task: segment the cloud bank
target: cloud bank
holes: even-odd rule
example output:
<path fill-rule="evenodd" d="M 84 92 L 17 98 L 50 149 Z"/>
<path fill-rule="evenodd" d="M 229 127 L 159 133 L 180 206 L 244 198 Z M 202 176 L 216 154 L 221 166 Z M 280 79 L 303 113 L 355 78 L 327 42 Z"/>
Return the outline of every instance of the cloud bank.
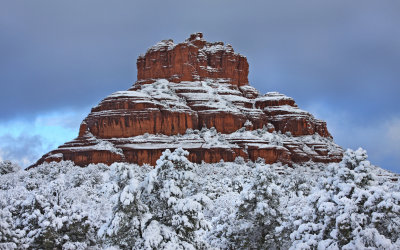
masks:
<path fill-rule="evenodd" d="M 10 160 L 17 163 L 23 168 L 27 167 L 35 162 L 44 154 L 56 148 L 65 142 L 71 140 L 77 136 L 79 125 L 88 111 L 88 109 L 77 111 L 70 110 L 62 112 L 42 114 L 36 117 L 33 122 L 26 120 L 21 120 L 17 119 L 11 120 L 5 123 L 0 123 L 0 160 Z"/>

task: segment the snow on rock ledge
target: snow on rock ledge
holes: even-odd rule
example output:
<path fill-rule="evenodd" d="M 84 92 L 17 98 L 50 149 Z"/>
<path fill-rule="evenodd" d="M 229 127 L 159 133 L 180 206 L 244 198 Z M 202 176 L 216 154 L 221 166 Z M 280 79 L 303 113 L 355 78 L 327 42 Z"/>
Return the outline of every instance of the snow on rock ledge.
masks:
<path fill-rule="evenodd" d="M 138 80 L 129 90 L 115 92 L 100 102 L 82 122 L 78 137 L 43 156 L 35 165 L 53 161 L 70 160 L 81 166 L 93 163 L 102 163 L 125 162 L 143 164 L 154 164 L 164 150 L 182 147 L 190 152 L 189 159 L 194 162 L 207 162 L 232 161 L 239 156 L 252 161 L 262 158 L 268 163 L 279 162 L 290 164 L 310 161 L 321 162 L 339 162 L 342 156 L 342 149 L 333 142 L 325 122 L 314 118 L 311 114 L 300 109 L 292 98 L 276 92 L 260 95 L 256 89 L 249 85 L 247 80 L 248 66 L 246 58 L 234 52 L 232 47 L 221 42 L 209 43 L 204 40 L 201 33 L 195 33 L 183 43 L 174 44 L 172 40 L 165 40 L 150 48 L 145 55 L 138 58 Z"/>
<path fill-rule="evenodd" d="M 222 42 L 209 43 L 204 40 L 202 33 L 191 34 L 189 39 L 182 43 L 174 44 L 172 40 L 164 40 L 158 43 L 147 51 L 145 55 L 139 57 L 137 61 L 137 72 L 138 83 L 142 84 L 151 83 L 158 79 L 168 79 L 169 81 L 176 82 L 202 80 L 209 78 L 214 79 L 222 78 L 237 86 L 248 85 L 248 78 L 249 66 L 246 57 L 234 52 L 232 45 L 226 45 Z"/>

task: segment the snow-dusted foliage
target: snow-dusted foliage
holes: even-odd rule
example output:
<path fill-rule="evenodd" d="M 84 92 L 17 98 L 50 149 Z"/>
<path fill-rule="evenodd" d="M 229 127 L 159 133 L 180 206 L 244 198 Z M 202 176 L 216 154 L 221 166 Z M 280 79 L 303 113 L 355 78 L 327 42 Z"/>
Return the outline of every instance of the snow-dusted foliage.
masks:
<path fill-rule="evenodd" d="M 120 164 L 114 164 L 109 167 L 103 164 L 91 165 L 85 168 L 77 167 L 71 162 L 63 162 L 59 163 L 47 163 L 30 170 L 13 172 L 0 176 L 0 249 L 36 249 L 40 248 L 51 249 L 86 249 L 91 246 L 97 246 L 101 245 L 96 233 L 111 215 L 113 204 L 115 203 L 119 180 L 116 173 Z M 146 168 L 125 164 L 127 168 L 133 169 L 138 175 L 142 175 Z"/>
<path fill-rule="evenodd" d="M 308 163 L 291 167 L 274 164 L 269 165 L 262 162 L 246 162 L 242 157 L 231 163 L 222 162 L 215 164 L 193 164 L 187 160 L 187 151 L 178 148 L 174 152 L 164 151 L 155 168 L 123 163 L 115 163 L 110 166 L 99 164 L 81 168 L 71 162 L 47 163 L 24 172 L 10 162 L 0 163 L 0 249 L 222 249 L 400 249 L 400 188 L 398 176 L 371 165 L 364 150 L 346 151 L 342 162 L 330 164 Z"/>
<path fill-rule="evenodd" d="M 171 232 L 167 235 L 163 236 L 163 240 L 156 245 L 150 247 L 165 248 L 184 249 L 191 248 L 196 249 L 205 247 L 205 242 L 201 236 L 203 231 L 209 229 L 209 224 L 205 218 L 203 212 L 206 207 L 210 203 L 210 199 L 205 195 L 197 191 L 192 183 L 197 177 L 194 171 L 195 165 L 189 161 L 186 157 L 189 153 L 181 148 L 177 148 L 172 154 L 169 150 L 166 150 L 158 161 L 156 168 L 149 173 L 145 181 L 146 194 L 145 199 L 154 206 L 152 210 L 153 214 L 153 219 L 158 223 L 170 228 Z M 173 236 L 177 239 L 168 239 Z"/>
<path fill-rule="evenodd" d="M 282 241 L 278 228 L 282 223 L 282 215 L 280 211 L 280 199 L 282 196 L 282 192 L 280 188 L 276 183 L 280 177 L 275 172 L 270 169 L 270 166 L 262 165 L 256 166 L 253 182 L 244 189 L 241 193 L 241 202 L 235 214 L 235 220 L 236 227 L 231 228 L 232 232 L 228 231 L 227 235 L 231 240 L 231 248 L 258 249 L 274 249 L 279 248 Z"/>
<path fill-rule="evenodd" d="M 149 172 L 142 183 L 138 183 L 136 179 L 132 178 L 132 174 L 126 174 L 128 180 L 120 193 L 120 197 L 112 219 L 99 233 L 100 237 L 104 235 L 107 240 L 123 248 L 133 246 L 138 249 L 192 249 L 205 248 L 207 242 L 203 239 L 204 231 L 209 229 L 209 225 L 202 212 L 211 201 L 208 197 L 198 192 L 192 184 L 196 176 L 194 171 L 195 165 L 186 158 L 188 152 L 179 148 L 172 153 L 167 149 L 158 161 L 156 168 Z"/>
<path fill-rule="evenodd" d="M 293 242 L 292 249 L 310 249 L 314 248 L 323 249 L 363 249 L 367 248 L 388 249 L 400 249 L 399 235 L 400 231 L 400 193 L 390 189 L 386 185 L 378 186 L 374 174 L 374 168 L 367 159 L 366 151 L 361 148 L 355 151 L 347 150 L 341 163 L 337 164 L 330 164 L 323 178 L 318 182 L 311 195 L 307 197 L 307 205 L 293 216 L 293 225 L 295 229 L 290 236 Z"/>
<path fill-rule="evenodd" d="M 143 237 L 143 230 L 147 217 L 149 217 L 149 210 L 145 203 L 142 202 L 141 197 L 141 193 L 140 182 L 141 176 L 138 176 L 131 167 L 121 164 L 116 167 L 116 177 L 118 181 L 116 186 L 114 188 L 118 193 L 118 198 L 112 216 L 107 223 L 102 226 L 98 233 L 99 238 L 105 239 L 106 243 L 118 245 L 124 248 L 135 245 L 138 240 Z"/>
<path fill-rule="evenodd" d="M 78 193 L 83 191 L 77 182 L 78 178 L 74 179 L 68 178 L 67 173 L 74 167 L 69 163 L 65 163 L 65 165 L 47 164 L 30 171 L 20 171 L 15 173 L 11 173 L 2 176 L 0 190 L 1 188 L 0 197 L 1 217 L 0 230 L 0 242 L 8 247 L 25 248 L 35 248 L 62 247 L 64 243 L 75 244 L 73 245 L 86 247 L 92 237 L 90 234 L 96 230 L 91 230 L 88 221 L 88 215 L 84 210 L 82 204 L 77 203 L 73 204 L 72 200 L 76 194 L 70 192 L 72 188 Z"/>
<path fill-rule="evenodd" d="M 2 175 L 19 171 L 21 168 L 17 165 L 16 164 L 11 162 L 12 161 L 0 161 L 0 175 Z"/>

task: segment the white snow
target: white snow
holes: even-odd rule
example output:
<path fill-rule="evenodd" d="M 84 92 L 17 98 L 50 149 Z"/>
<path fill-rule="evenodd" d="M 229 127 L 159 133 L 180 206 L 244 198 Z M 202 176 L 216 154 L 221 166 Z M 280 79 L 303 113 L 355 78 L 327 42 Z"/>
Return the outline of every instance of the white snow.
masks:
<path fill-rule="evenodd" d="M 170 39 L 168 40 L 163 40 L 155 45 L 148 49 L 148 52 L 163 50 L 171 50 L 177 45 L 173 42 L 174 41 Z"/>
<path fill-rule="evenodd" d="M 134 97 L 147 98 L 151 97 L 146 93 L 137 91 L 118 91 L 108 96 L 111 97 Z"/>
<path fill-rule="evenodd" d="M 398 249 L 400 245 L 399 235 L 400 225 L 400 183 L 391 181 L 398 176 L 371 165 L 366 159 L 366 152 L 360 149 L 355 151 L 347 150 L 343 162 L 330 164 L 307 163 L 290 168 L 281 164 L 268 165 L 261 163 L 246 162 L 239 158 L 233 163 L 222 162 L 215 164 L 193 164 L 187 161 L 185 151 L 177 148 L 174 152 L 166 151 L 154 168 L 123 163 L 115 163 L 110 166 L 99 164 L 81 168 L 70 162 L 46 163 L 28 171 L 5 171 L 0 176 L 0 247 L 7 249 L 21 249 L 38 248 L 46 238 L 52 246 L 67 249 L 85 249 L 89 247 L 114 249 L 130 247 L 141 249 L 148 247 L 183 249 L 198 248 L 201 242 L 208 249 L 224 249 L 238 247 L 245 242 L 259 244 L 257 232 L 263 227 L 269 228 L 266 232 L 276 232 L 277 241 L 267 233 L 263 247 L 279 246 L 284 249 L 325 248 Z M 219 144 L 218 133 L 212 130 L 190 131 L 181 137 L 202 138 Z M 256 131 L 237 131 L 234 136 L 238 138 L 256 137 Z M 285 135 L 266 133 L 258 137 L 284 141 Z M 108 143 L 99 142 L 97 147 L 108 148 Z M 89 228 L 85 231 L 76 231 L 75 224 L 81 229 Z M 6 169 L 10 169 L 9 164 L 0 163 Z"/>

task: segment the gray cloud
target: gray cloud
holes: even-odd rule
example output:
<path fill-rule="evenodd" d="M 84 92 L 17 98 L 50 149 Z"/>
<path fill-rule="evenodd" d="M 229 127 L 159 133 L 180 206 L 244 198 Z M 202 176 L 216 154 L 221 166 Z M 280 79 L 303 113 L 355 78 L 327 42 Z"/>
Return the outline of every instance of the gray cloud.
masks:
<path fill-rule="evenodd" d="M 176 41 L 182 41 L 192 32 L 203 31 L 206 39 L 212 41 L 221 40 L 232 44 L 237 51 L 247 56 L 250 64 L 250 83 L 263 92 L 276 90 L 293 97 L 301 107 L 323 106 L 328 112 L 349 113 L 350 125 L 360 127 L 367 123 L 375 125 L 399 115 L 397 99 L 400 93 L 400 14 L 400 1 L 389 0 L 384 3 L 370 0 L 339 1 L 243 1 L 229 0 L 192 2 L 188 1 L 125 1 L 111 2 L 103 0 L 87 0 L 78 4 L 72 1 L 58 2 L 48 0 L 26 1 L 5 0 L 0 11 L 0 80 L 2 87 L 0 94 L 0 103 L 4 108 L 0 110 L 0 121 L 6 121 L 16 117 L 33 118 L 39 114 L 65 108 L 78 110 L 82 107 L 93 106 L 102 98 L 114 91 L 126 89 L 136 80 L 136 57 L 161 39 L 172 38 Z"/>
<path fill-rule="evenodd" d="M 317 104 L 307 107 L 309 111 L 318 117 L 323 118 L 327 121 L 329 131 L 334 135 L 335 142 L 345 148 L 349 148 L 356 149 L 361 147 L 367 150 L 370 161 L 374 164 L 389 170 L 400 173 L 400 116 L 393 116 L 383 120 L 376 121 L 372 121 L 368 123 L 361 123 L 354 118 L 352 112 L 331 110 Z"/>
<path fill-rule="evenodd" d="M 254 1 L 250 3 L 239 1 L 207 1 L 197 4 L 187 1 L 146 1 L 146 3 L 122 1 L 117 4 L 106 1 L 87 1 L 78 5 L 72 2 L 59 3 L 43 1 L 9 1 L 0 12 L 2 38 L 0 44 L 0 77 L 4 90 L 0 94 L 1 102 L 11 108 L 0 110 L 0 117 L 30 114 L 66 106 L 74 108 L 95 104 L 101 98 L 113 91 L 128 88 L 136 78 L 135 58 L 158 40 L 171 37 L 179 41 L 183 40 L 192 32 L 201 30 L 209 40 L 221 40 L 232 43 L 237 50 L 249 57 L 252 84 L 264 91 L 279 90 L 293 96 L 300 102 L 306 103 L 312 95 L 333 103 L 340 97 L 344 107 L 351 103 L 360 103 L 364 97 L 377 103 L 368 107 L 395 109 L 388 105 L 400 91 L 398 81 L 400 77 L 398 67 L 400 58 L 399 3 L 389 0 L 385 5 L 371 1 L 337 1 L 329 3 L 317 1 L 294 1 L 289 3 L 284 1 Z"/>
<path fill-rule="evenodd" d="M 22 134 L 18 136 L 6 135 L 0 136 L 0 160 L 10 160 L 17 163 L 22 167 L 26 167 L 34 162 L 42 155 L 44 151 L 49 150 L 49 148 L 45 147 L 45 144 L 40 136 L 36 135 L 32 136 L 27 134 Z"/>

